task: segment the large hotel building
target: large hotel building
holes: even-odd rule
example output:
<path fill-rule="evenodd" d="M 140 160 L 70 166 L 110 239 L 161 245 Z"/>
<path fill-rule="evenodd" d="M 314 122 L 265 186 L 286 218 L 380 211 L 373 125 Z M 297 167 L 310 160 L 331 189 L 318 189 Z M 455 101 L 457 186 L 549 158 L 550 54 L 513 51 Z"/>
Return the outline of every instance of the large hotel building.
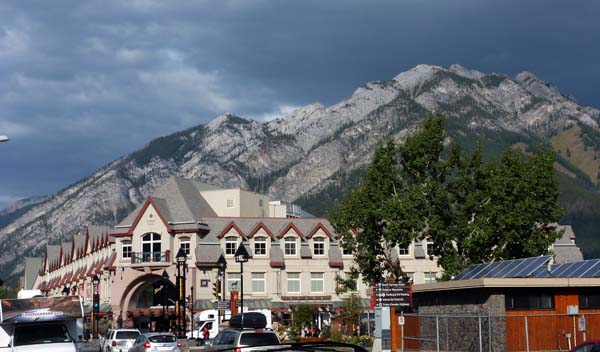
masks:
<path fill-rule="evenodd" d="M 340 306 L 346 294 L 336 294 L 336 277 L 346 275 L 352 266 L 353 256 L 340 247 L 341 238 L 326 219 L 312 217 L 294 205 L 270 200 L 268 196 L 239 189 L 222 189 L 193 180 L 171 177 L 118 225 L 112 228 L 89 226 L 70 241 L 57 245 L 47 245 L 43 258 L 25 258 L 25 272 L 22 284 L 24 289 L 39 289 L 50 295 L 79 294 L 90 307 L 92 298 L 92 276 L 97 275 L 100 279 L 101 312 L 112 319 L 113 326 L 128 315 L 142 321 L 163 308 L 164 297 L 159 298 L 155 288 L 166 273 L 171 285 L 168 291 L 167 303 L 176 299 L 175 280 L 176 274 L 175 255 L 181 247 L 187 253 L 186 293 L 192 301 L 195 312 L 216 307 L 213 286 L 218 279 L 217 261 L 222 254 L 227 262 L 225 285 L 226 300 L 232 289 L 240 290 L 240 265 L 233 259 L 236 250 L 242 241 L 251 257 L 244 265 L 244 306 L 250 308 L 269 309 L 284 319 L 294 305 L 311 303 L 320 312 L 319 321 L 327 322 Z M 397 249 L 392 256 L 415 283 L 434 282 L 441 269 L 427 256 L 427 241 L 412 243 L 408 248 Z M 371 290 L 359 280 L 356 290 L 368 310 Z"/>

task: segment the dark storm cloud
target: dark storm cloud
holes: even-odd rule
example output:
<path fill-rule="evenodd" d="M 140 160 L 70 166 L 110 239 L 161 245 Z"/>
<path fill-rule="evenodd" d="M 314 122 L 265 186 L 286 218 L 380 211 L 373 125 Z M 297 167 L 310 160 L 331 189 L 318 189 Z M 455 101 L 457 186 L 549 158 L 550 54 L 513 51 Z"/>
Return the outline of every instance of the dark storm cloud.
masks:
<path fill-rule="evenodd" d="M 0 206 L 20 197 L 54 192 L 85 176 L 119 156 L 132 152 L 153 138 L 201 123 L 225 112 L 260 118 L 275 116 L 294 107 L 317 101 L 329 105 L 351 95 L 355 88 L 371 80 L 386 80 L 422 62 L 447 66 L 454 63 L 488 72 L 516 73 L 527 69 L 588 105 L 598 106 L 600 48 L 596 43 L 600 31 L 597 21 L 600 3 L 587 1 L 370 1 L 158 1 L 142 0 L 54 1 L 50 2 L 14 0 L 0 2 L 0 134 L 10 135 L 12 142 L 0 144 Z"/>

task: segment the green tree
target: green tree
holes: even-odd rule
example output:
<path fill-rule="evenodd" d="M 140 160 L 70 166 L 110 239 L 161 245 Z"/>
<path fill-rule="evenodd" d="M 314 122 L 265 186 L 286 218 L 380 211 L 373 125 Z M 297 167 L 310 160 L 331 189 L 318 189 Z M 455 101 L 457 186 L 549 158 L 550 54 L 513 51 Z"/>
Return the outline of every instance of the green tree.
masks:
<path fill-rule="evenodd" d="M 353 250 L 355 257 L 354 275 L 361 274 L 365 282 L 378 282 L 391 278 L 399 281 L 404 277 L 399 264 L 392 262 L 394 247 L 407 245 L 413 240 L 428 237 L 433 240 L 433 248 L 428 248 L 428 253 L 437 257 L 447 277 L 454 275 L 473 263 L 538 255 L 546 252 L 549 246 L 559 235 L 551 224 L 559 219 L 562 212 L 557 203 L 559 194 L 553 171 L 554 155 L 548 150 L 531 155 L 508 148 L 498 161 L 484 161 L 480 146 L 470 153 L 462 151 L 457 143 L 446 143 L 445 118 L 439 114 L 428 116 L 418 130 L 399 145 L 389 141 L 377 147 L 372 162 L 360 183 L 342 202 L 330 219 L 335 229 L 344 235 L 343 247 Z"/>
<path fill-rule="evenodd" d="M 293 315 L 293 319 L 292 323 L 290 327 L 290 338 L 293 340 L 297 340 L 301 336 L 301 332 L 304 327 L 313 324 L 316 311 L 315 307 L 310 305 L 298 305 L 294 307 Z"/>

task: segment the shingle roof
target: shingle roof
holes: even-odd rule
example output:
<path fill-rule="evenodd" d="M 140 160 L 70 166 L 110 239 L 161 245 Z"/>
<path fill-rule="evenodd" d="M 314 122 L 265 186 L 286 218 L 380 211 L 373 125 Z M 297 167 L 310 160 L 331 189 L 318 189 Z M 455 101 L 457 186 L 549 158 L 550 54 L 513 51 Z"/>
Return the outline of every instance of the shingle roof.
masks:
<path fill-rule="evenodd" d="M 341 268 L 343 268 L 343 263 L 342 254 L 340 249 L 337 243 L 330 243 L 329 254 L 329 263 L 330 267 Z"/>
<path fill-rule="evenodd" d="M 24 280 L 23 284 L 25 289 L 31 289 L 36 278 L 42 263 L 42 257 L 26 257 L 25 259 Z"/>
<path fill-rule="evenodd" d="M 219 258 L 223 253 L 222 249 L 219 243 L 206 243 L 195 248 L 196 262 L 196 266 L 215 266 Z"/>

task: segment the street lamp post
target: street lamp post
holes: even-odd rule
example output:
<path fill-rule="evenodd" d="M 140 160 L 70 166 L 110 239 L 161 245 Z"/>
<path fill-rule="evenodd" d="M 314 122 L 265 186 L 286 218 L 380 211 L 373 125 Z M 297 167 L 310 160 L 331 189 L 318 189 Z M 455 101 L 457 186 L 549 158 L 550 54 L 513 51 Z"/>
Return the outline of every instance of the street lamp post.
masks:
<path fill-rule="evenodd" d="M 169 276 L 165 269 L 163 270 L 161 282 L 162 288 L 162 320 L 163 318 L 162 324 L 166 324 L 165 323 L 166 321 L 166 311 L 167 297 L 167 293 L 169 286 Z M 166 327 L 163 325 L 163 329 L 164 328 Z"/>
<path fill-rule="evenodd" d="M 96 273 L 92 279 L 93 289 L 92 315 L 91 313 L 92 319 L 92 327 L 94 331 L 94 337 L 98 339 L 98 323 L 99 303 L 100 299 L 99 286 L 100 280 Z"/>
<path fill-rule="evenodd" d="M 194 287 L 192 286 L 190 287 L 191 295 L 190 302 L 191 320 L 191 329 L 193 335 L 194 327 Z"/>
<path fill-rule="evenodd" d="M 218 270 L 218 275 L 217 275 L 220 281 L 220 300 L 223 302 L 225 299 L 225 274 L 227 266 L 227 262 L 224 256 L 221 254 L 217 262 Z M 221 314 L 222 309 L 218 309 L 218 322 L 217 320 L 218 325 L 220 324 Z M 219 300 L 219 297 L 216 298 Z"/>
<path fill-rule="evenodd" d="M 244 311 L 244 304 L 243 306 L 244 298 L 244 292 L 243 269 L 243 263 L 248 262 L 249 258 L 249 254 L 244 245 L 244 242 L 242 241 L 236 251 L 234 255 L 235 261 L 240 263 L 240 310 L 242 314 Z M 243 318 L 242 320 L 242 329 L 243 327 Z"/>
<path fill-rule="evenodd" d="M 187 255 L 183 247 L 180 247 L 176 255 L 177 269 L 178 273 L 177 282 L 178 282 L 177 286 L 179 294 L 178 295 L 178 300 L 177 304 L 178 308 L 177 314 L 178 326 L 178 336 L 182 338 L 185 336 L 185 330 L 186 326 L 185 317 L 185 299 L 186 301 L 185 292 L 185 285 L 187 264 L 186 263 L 187 259 Z"/>

